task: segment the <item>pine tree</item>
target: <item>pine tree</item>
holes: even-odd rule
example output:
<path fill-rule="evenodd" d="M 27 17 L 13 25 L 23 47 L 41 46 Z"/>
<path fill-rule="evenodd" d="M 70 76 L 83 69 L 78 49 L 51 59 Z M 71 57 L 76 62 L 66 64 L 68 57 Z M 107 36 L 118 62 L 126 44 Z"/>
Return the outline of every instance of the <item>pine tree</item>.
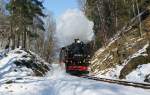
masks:
<path fill-rule="evenodd" d="M 31 31 L 35 28 L 33 26 L 37 27 L 43 30 L 44 30 L 44 28 L 43 24 L 37 24 L 39 25 L 35 24 L 38 26 L 33 25 L 36 23 L 34 23 L 34 19 L 36 19 L 43 23 L 43 22 L 40 17 L 44 17 L 46 15 L 44 15 L 42 10 L 44 9 L 44 8 L 41 1 L 35 0 L 11 0 L 8 5 L 8 7 L 7 7 L 10 13 L 11 23 L 11 35 L 13 36 L 11 36 L 13 44 L 13 50 L 16 46 L 16 43 L 15 43 L 17 39 L 17 47 L 21 46 L 20 45 L 20 42 L 22 42 L 22 47 L 23 49 L 27 49 L 27 37 L 31 36 L 29 35 L 34 31 Z M 23 41 L 20 41 L 21 40 Z"/>

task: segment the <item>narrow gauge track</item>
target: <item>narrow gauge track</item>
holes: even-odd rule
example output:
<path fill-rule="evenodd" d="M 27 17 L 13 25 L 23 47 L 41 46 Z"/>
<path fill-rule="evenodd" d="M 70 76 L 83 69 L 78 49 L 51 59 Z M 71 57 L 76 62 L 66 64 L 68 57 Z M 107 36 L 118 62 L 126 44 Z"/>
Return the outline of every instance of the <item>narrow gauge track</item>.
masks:
<path fill-rule="evenodd" d="M 84 78 L 98 81 L 110 83 L 123 85 L 128 86 L 136 87 L 137 88 L 150 89 L 150 84 L 142 83 L 132 82 L 120 80 L 109 79 L 103 78 L 99 78 L 91 76 L 89 76 L 83 75 L 85 76 L 81 76 L 79 77 Z"/>

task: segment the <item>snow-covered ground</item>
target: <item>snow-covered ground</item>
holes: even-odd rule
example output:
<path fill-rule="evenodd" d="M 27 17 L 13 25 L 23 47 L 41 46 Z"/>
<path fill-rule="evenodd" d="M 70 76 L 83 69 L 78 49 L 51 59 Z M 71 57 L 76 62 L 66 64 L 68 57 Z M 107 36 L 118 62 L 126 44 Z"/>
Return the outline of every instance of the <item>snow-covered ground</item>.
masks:
<path fill-rule="evenodd" d="M 1 80 L 0 83 L 0 95 L 149 95 L 150 91 L 150 90 L 146 90 L 137 88 L 124 86 L 115 84 L 112 84 L 100 82 L 95 81 L 71 76 L 66 74 L 58 65 L 54 65 L 53 68 L 54 70 L 48 73 L 49 74 L 45 77 L 33 77 L 29 76 L 27 77 L 23 77 L 23 79 L 18 79 L 14 80 L 14 83 L 3 83 Z M 10 77 L 5 77 L 8 78 Z"/>
<path fill-rule="evenodd" d="M 53 65 L 53 69 L 44 77 L 40 77 L 32 76 L 32 70 L 25 68 L 26 67 L 20 68 L 17 67 L 11 62 L 20 56 L 22 56 L 18 54 L 12 56 L 11 53 L 6 57 L 2 58 L 0 61 L 0 95 L 149 95 L 150 91 L 150 90 L 147 90 L 139 88 L 130 87 L 116 84 L 112 84 L 108 83 L 100 82 L 95 81 L 81 78 L 69 75 L 65 73 L 65 72 L 59 65 L 55 64 Z"/>
<path fill-rule="evenodd" d="M 145 75 L 146 77 L 149 73 L 150 75 L 150 63 L 148 64 L 146 64 L 138 66 L 138 68 L 130 73 L 130 74 L 126 76 L 126 80 L 134 81 L 143 82 L 144 79 L 145 81 Z"/>

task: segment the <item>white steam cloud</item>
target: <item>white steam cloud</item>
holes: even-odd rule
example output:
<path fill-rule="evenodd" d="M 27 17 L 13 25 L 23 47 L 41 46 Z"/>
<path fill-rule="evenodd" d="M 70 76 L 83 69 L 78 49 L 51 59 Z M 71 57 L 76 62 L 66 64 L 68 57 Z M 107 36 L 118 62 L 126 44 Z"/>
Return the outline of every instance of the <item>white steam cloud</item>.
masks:
<path fill-rule="evenodd" d="M 74 39 L 78 38 L 82 41 L 84 42 L 88 42 L 92 40 L 94 35 L 93 30 L 93 22 L 89 21 L 84 14 L 84 13 L 76 9 L 69 9 L 71 10 L 67 10 L 60 18 L 57 24 L 56 37 L 59 47 L 62 47 L 70 44 L 74 42 Z"/>

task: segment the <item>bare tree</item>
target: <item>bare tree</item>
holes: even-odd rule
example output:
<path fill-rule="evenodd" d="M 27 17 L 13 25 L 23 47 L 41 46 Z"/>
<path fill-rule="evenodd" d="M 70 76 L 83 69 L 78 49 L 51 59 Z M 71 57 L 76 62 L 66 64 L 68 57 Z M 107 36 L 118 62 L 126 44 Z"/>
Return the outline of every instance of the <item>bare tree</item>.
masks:
<path fill-rule="evenodd" d="M 43 17 L 44 23 L 45 32 L 42 31 L 35 27 L 34 30 L 34 34 L 35 32 L 37 36 L 33 38 L 30 38 L 30 41 L 28 41 L 30 44 L 30 50 L 31 50 L 38 54 L 44 59 L 48 62 L 50 63 L 52 59 L 54 44 L 53 36 L 56 29 L 56 26 L 55 21 L 51 12 L 48 12 L 47 10 L 43 13 L 46 13 L 46 17 L 44 19 Z"/>
<path fill-rule="evenodd" d="M 77 0 L 78 3 L 80 8 L 83 12 L 86 10 L 86 4 L 87 0 Z"/>

